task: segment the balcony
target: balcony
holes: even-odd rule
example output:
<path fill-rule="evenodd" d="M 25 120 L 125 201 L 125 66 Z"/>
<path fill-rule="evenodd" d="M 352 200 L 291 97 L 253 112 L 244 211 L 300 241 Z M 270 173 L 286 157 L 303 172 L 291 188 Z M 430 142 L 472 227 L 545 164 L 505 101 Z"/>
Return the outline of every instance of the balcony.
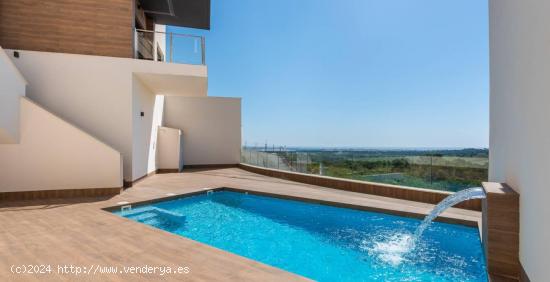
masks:
<path fill-rule="evenodd" d="M 173 63 L 197 65 L 205 65 L 205 38 L 201 36 L 169 32 L 155 31 L 139 29 L 135 29 L 134 58 L 139 59 Z"/>

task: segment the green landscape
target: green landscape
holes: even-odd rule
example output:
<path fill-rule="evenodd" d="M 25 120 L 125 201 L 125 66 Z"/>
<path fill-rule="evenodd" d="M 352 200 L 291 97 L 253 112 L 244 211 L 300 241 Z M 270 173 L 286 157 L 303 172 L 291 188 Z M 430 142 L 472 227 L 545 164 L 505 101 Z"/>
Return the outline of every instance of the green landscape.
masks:
<path fill-rule="evenodd" d="M 398 185 L 449 191 L 458 191 L 470 187 L 480 186 L 482 181 L 487 181 L 488 175 L 488 149 L 363 149 L 329 149 L 295 148 L 289 149 L 243 148 L 242 155 L 243 162 L 259 166 L 313 174 Z"/>

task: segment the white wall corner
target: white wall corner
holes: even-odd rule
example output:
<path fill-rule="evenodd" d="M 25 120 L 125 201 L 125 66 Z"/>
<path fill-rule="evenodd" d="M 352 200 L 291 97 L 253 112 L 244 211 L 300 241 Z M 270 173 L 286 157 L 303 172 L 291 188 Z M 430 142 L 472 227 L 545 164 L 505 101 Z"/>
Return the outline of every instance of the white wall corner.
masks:
<path fill-rule="evenodd" d="M 0 144 L 15 144 L 20 142 L 20 97 L 24 97 L 26 93 L 26 88 L 27 82 L 17 68 L 13 63 L 6 52 L 0 46 Z"/>
<path fill-rule="evenodd" d="M 184 165 L 206 165 L 229 164 L 238 164 L 240 160 L 241 138 L 241 98 L 213 97 L 196 97 L 166 96 L 166 103 L 164 113 L 164 122 L 165 126 L 182 130 L 182 139 L 183 147 L 182 152 Z"/>

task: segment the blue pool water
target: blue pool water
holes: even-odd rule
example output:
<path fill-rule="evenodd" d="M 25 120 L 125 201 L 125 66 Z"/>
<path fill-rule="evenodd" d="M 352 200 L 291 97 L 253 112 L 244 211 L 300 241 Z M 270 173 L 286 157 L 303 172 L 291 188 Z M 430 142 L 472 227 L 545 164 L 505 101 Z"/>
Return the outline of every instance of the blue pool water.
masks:
<path fill-rule="evenodd" d="M 133 208 L 131 211 L 114 212 L 122 216 L 255 260 L 319 281 L 487 281 L 483 253 L 477 229 L 458 225 L 433 223 L 413 250 L 408 251 L 404 243 L 419 224 L 419 220 L 383 214 L 248 194 L 226 191 L 219 191 L 209 194 L 202 194 Z"/>

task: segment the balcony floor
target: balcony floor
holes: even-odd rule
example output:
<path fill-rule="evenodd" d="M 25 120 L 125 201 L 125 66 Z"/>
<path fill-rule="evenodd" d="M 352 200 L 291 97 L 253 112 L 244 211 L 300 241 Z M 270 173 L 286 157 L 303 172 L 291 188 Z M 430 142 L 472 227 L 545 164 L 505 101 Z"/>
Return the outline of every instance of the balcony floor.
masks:
<path fill-rule="evenodd" d="M 113 206 L 122 201 L 134 202 L 166 197 L 167 192 L 179 194 L 202 190 L 206 188 L 229 187 L 282 195 L 332 201 L 362 207 L 395 211 L 399 213 L 427 214 L 433 205 L 338 190 L 303 184 L 264 176 L 248 172 L 238 168 L 187 170 L 183 173 L 153 175 L 139 182 L 131 188 L 112 198 L 103 198 L 41 201 L 37 202 L 0 202 L 0 251 L 0 281 L 17 281 L 72 280 L 85 277 L 89 280 L 114 281 L 125 280 L 140 281 L 159 277 L 158 274 L 79 274 L 57 274 L 57 265 L 70 265 L 91 267 L 100 266 L 143 266 L 186 266 L 190 268 L 190 274 L 173 274 L 162 278 L 170 280 L 215 281 L 284 281 L 305 280 L 302 277 L 163 231 L 105 212 L 102 208 Z M 52 274 L 13 274 L 10 269 L 12 265 L 25 265 L 48 264 L 52 266 Z M 480 222 L 480 212 L 451 209 L 443 215 L 450 219 Z"/>

